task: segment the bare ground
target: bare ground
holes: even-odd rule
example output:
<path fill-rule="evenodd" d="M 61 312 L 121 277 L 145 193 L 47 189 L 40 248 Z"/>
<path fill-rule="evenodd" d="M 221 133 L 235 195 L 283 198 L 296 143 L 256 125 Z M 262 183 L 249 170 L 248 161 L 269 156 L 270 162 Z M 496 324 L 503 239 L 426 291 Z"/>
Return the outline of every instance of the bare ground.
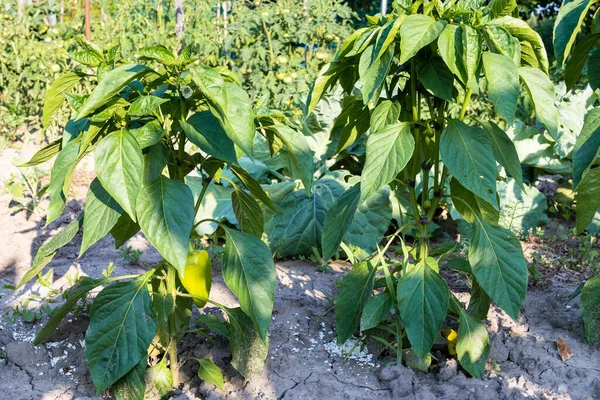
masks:
<path fill-rule="evenodd" d="M 211 358 L 225 371 L 226 385 L 224 392 L 198 380 L 196 366 L 188 362 L 181 370 L 181 388 L 173 394 L 176 399 L 414 399 L 600 399 L 600 349 L 589 347 L 584 339 L 578 300 L 564 304 L 577 285 L 577 280 L 548 274 L 547 283 L 540 289 L 533 288 L 528 294 L 519 321 L 515 322 L 495 306 L 490 309 L 487 320 L 491 343 L 491 360 L 483 380 L 468 378 L 453 359 L 439 358 L 439 371 L 428 374 L 416 372 L 402 366 L 386 366 L 391 358 L 379 358 L 367 350 L 357 350 L 347 358 L 345 350 L 335 345 L 335 316 L 330 311 L 330 299 L 335 293 L 335 282 L 348 270 L 348 265 L 336 264 L 331 273 L 318 272 L 316 266 L 302 261 L 277 262 L 278 287 L 270 335 L 271 345 L 266 364 L 261 374 L 246 381 L 227 364 L 230 357 L 227 343 L 214 336 L 213 342 L 189 333 L 180 344 L 180 354 Z M 15 297 L 5 289 L 0 300 L 0 397 L 14 400 L 96 398 L 83 357 L 83 340 L 88 321 L 85 315 L 71 316 L 60 326 L 52 341 L 36 347 L 31 342 L 47 317 L 29 324 L 14 316 L 13 309 L 33 294 L 43 294 L 48 290 L 37 285 L 29 285 Z M 23 212 L 14 215 L 9 212 L 9 197 L 5 195 L 0 198 L 0 284 L 14 285 L 29 267 L 35 250 L 54 233 L 69 222 L 81 209 L 81 201 L 70 201 L 65 216 L 45 229 L 43 217 L 33 214 L 28 220 Z M 144 269 L 140 264 L 133 265 L 122 259 L 110 238 L 105 238 L 78 259 L 79 236 L 73 244 L 62 249 L 48 267 L 54 269 L 54 287 L 63 290 L 69 286 L 69 278 L 78 273 L 98 277 L 111 260 L 117 265 L 116 275 L 140 272 Z M 141 261 L 156 262 L 160 257 L 140 234 L 127 244 L 145 251 Z M 233 305 L 235 300 L 225 287 L 218 273 L 211 294 L 218 302 Z M 0 161 L 1 180 L 12 170 L 11 163 L 14 150 L 4 152 Z M 556 343 L 559 338 L 565 341 L 573 354 L 572 358 L 562 362 Z M 89 165 L 81 176 L 81 187 L 75 187 L 74 197 L 80 199 L 85 196 L 84 184 L 89 178 Z M 458 293 L 462 301 L 469 301 L 466 294 Z M 207 308 L 206 312 L 219 313 L 216 309 Z"/>

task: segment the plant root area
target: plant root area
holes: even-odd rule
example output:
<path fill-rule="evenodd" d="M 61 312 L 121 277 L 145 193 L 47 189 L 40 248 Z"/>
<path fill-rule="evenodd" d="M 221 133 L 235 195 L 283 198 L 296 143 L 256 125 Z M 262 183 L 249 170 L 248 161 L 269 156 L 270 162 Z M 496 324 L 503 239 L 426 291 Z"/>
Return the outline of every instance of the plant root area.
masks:
<path fill-rule="evenodd" d="M 530 287 L 519 321 L 513 321 L 496 306 L 490 308 L 486 322 L 490 336 L 491 354 L 483 380 L 471 379 L 459 366 L 454 356 L 434 349 L 435 358 L 429 373 L 416 372 L 402 365 L 394 365 L 395 358 L 371 345 L 364 347 L 350 343 L 340 346 L 336 344 L 335 319 L 331 301 L 336 292 L 336 284 L 351 266 L 340 262 L 333 265 L 332 271 L 319 272 L 317 266 L 308 261 L 289 261 L 277 262 L 278 285 L 270 335 L 270 349 L 262 372 L 245 380 L 229 364 L 231 357 L 227 341 L 210 333 L 210 338 L 192 333 L 186 334 L 179 346 L 180 360 L 190 357 L 210 358 L 224 371 L 226 389 L 220 390 L 197 377 L 197 363 L 190 361 L 183 364 L 180 373 L 180 387 L 172 392 L 172 399 L 420 399 L 600 399 L 600 349 L 590 347 L 585 340 L 578 299 L 566 303 L 579 282 L 544 269 L 544 285 Z M 32 282 L 16 293 L 3 288 L 0 303 L 0 398 L 15 400 L 112 398 L 108 392 L 97 398 L 84 360 L 85 336 L 88 321 L 85 311 L 67 317 L 49 341 L 38 346 L 32 345 L 35 335 L 48 319 L 47 313 L 34 311 L 45 304 L 39 299 L 52 290 Z M 81 212 L 87 184 L 93 179 L 92 166 L 87 166 L 75 176 L 72 193 L 74 199 L 68 203 L 64 216 L 47 227 L 41 214 L 10 211 L 10 196 L 0 196 L 0 285 L 15 285 L 28 269 L 38 247 Z M 138 261 L 116 250 L 112 238 L 104 238 L 78 259 L 80 236 L 60 251 L 46 269 L 53 269 L 52 284 L 57 302 L 46 306 L 53 308 L 62 301 L 60 294 L 79 273 L 100 278 L 111 260 L 116 265 L 114 276 L 142 272 L 161 258 L 142 235 L 137 235 L 125 245 L 144 252 Z M 236 299 L 226 290 L 217 265 L 210 298 L 227 305 L 236 305 Z M 6 149 L 1 159 L 2 180 L 12 170 L 11 149 Z M 464 302 L 468 302 L 468 293 L 458 278 L 455 293 Z M 529 244 L 524 244 L 528 258 L 537 250 Z M 200 312 L 220 314 L 219 309 L 207 307 Z"/>

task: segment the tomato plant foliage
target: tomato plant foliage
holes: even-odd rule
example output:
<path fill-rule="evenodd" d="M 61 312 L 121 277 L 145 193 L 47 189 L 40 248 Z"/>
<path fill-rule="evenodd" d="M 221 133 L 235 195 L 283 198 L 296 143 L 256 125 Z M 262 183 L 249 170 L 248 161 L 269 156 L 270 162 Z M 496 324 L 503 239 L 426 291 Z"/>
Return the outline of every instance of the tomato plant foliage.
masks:
<path fill-rule="evenodd" d="M 457 352 L 462 366 L 474 376 L 481 376 L 489 353 L 489 341 L 482 321 L 487 311 L 477 305 L 494 301 L 515 320 L 523 303 L 527 286 L 527 264 L 516 235 L 499 225 L 499 202 L 496 184 L 500 165 L 522 186 L 521 168 L 514 145 L 499 125 L 479 119 L 468 111 L 471 97 L 487 95 L 498 115 L 508 124 L 512 123 L 521 94 L 531 99 L 538 120 L 555 136 L 557 127 L 554 87 L 548 76 L 548 62 L 544 45 L 539 35 L 523 21 L 512 16 L 516 1 L 488 1 L 414 2 L 402 0 L 394 3 L 394 12 L 388 15 L 368 17 L 368 26 L 359 29 L 343 42 L 335 59 L 322 70 L 311 90 L 307 103 L 308 115 L 316 109 L 326 93 L 340 85 L 348 97 L 362 94 L 352 102 L 344 101 L 339 119 L 352 109 L 362 111 L 363 125 L 346 119 L 351 134 L 342 133 L 343 146 L 338 146 L 337 153 L 367 137 L 359 187 L 349 188 L 330 211 L 323 228 L 322 245 L 324 261 L 334 255 L 344 238 L 358 207 L 387 185 L 402 203 L 399 227 L 385 248 L 360 261 L 342 282 L 336 305 L 339 343 L 349 340 L 361 321 L 361 328 L 398 354 L 400 363 L 405 336 L 414 354 L 424 360 L 439 335 L 447 313 L 459 320 Z M 436 259 L 431 256 L 438 253 L 429 243 L 431 225 L 441 204 L 447 204 L 472 226 L 467 259 L 461 259 L 452 249 Z M 467 309 L 454 297 L 440 273 L 440 268 L 459 266 L 472 283 L 472 303 Z M 385 252 L 395 237 L 400 238 L 404 255 L 403 262 L 386 259 Z M 403 239 L 408 232 L 415 237 L 414 246 L 408 246 Z M 392 307 L 396 310 L 391 325 L 386 324 Z M 384 274 L 386 278 L 374 279 L 376 272 Z M 393 341 L 383 336 L 393 331 Z M 450 257 L 454 259 L 448 265 L 441 262 Z"/>
<path fill-rule="evenodd" d="M 254 178 L 239 165 L 238 159 L 244 153 L 251 157 L 257 132 L 254 112 L 248 97 L 233 74 L 224 69 L 213 69 L 198 64 L 187 47 L 178 57 L 162 45 L 139 50 L 141 64 L 128 63 L 120 56 L 118 46 L 104 51 L 80 38 L 83 49 L 78 58 L 98 60 L 94 73 L 67 73 L 53 83 L 46 98 L 44 120 L 48 120 L 67 98 L 74 111 L 74 118 L 68 123 L 78 129 L 66 129 L 61 139 L 36 154 L 28 165 L 36 164 L 56 156 L 51 176 L 48 224 L 60 216 L 65 208 L 73 175 L 79 162 L 87 155 L 93 156 L 97 177 L 90 185 L 82 214 L 40 249 L 30 270 L 18 286 L 24 285 L 44 268 L 60 248 L 72 240 L 79 230 L 83 230 L 81 254 L 106 235 L 112 235 L 119 246 L 141 230 L 165 259 L 142 276 L 111 277 L 100 280 L 85 278 L 71 290 L 71 296 L 35 339 L 38 343 L 48 338 L 60 321 L 88 291 L 98 286 L 104 286 L 92 304 L 86 342 L 86 357 L 92 378 L 99 394 L 112 386 L 121 398 L 144 398 L 144 373 L 155 381 L 158 390 L 168 390 L 177 383 L 177 344 L 188 327 L 194 298 L 200 305 L 208 301 L 222 308 L 229 322 L 211 321 L 219 333 L 231 337 L 232 363 L 243 375 L 256 371 L 266 356 L 267 338 L 275 292 L 275 268 L 269 248 L 260 239 L 264 230 L 260 203 L 273 208 L 273 203 Z M 200 236 L 196 231 L 200 206 L 209 186 L 224 188 L 225 179 L 232 188 L 231 198 L 241 230 L 224 224 L 220 215 L 208 221 L 222 228 L 226 241 L 222 270 L 225 283 L 239 299 L 241 308 L 231 309 L 186 291 L 180 281 L 189 262 L 188 254 L 197 250 Z M 203 379 L 222 386 L 222 374 L 209 360 L 199 360 Z M 161 362 L 146 371 L 148 349 L 151 345 L 166 353 Z M 75 77 L 93 87 L 90 94 L 76 95 L 68 92 Z M 281 135 L 282 146 L 292 155 L 298 148 L 294 142 L 297 131 L 290 128 L 287 135 Z M 227 164 L 238 178 L 237 183 L 220 175 Z M 296 168 L 305 171 L 298 154 Z"/>

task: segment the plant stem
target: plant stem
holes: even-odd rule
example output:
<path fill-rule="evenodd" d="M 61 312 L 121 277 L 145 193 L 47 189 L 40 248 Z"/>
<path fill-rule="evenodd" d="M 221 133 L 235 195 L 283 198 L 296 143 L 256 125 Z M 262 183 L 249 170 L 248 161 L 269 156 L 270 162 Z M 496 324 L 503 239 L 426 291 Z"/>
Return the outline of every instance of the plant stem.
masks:
<path fill-rule="evenodd" d="M 176 303 L 176 299 L 178 292 L 176 286 L 176 271 L 173 266 L 169 265 L 167 271 L 167 282 L 168 292 L 172 295 L 173 301 L 173 306 L 169 320 L 169 328 L 170 344 L 168 349 L 168 353 L 170 364 L 170 369 L 173 380 L 173 385 L 176 389 L 179 384 L 178 368 L 179 368 L 177 357 L 177 336 L 175 320 L 172 316 L 175 316 Z"/>
<path fill-rule="evenodd" d="M 472 96 L 472 91 L 469 87 L 466 91 L 465 96 L 460 113 L 458 118 L 459 120 L 463 120 L 467 110 L 471 96 Z"/>

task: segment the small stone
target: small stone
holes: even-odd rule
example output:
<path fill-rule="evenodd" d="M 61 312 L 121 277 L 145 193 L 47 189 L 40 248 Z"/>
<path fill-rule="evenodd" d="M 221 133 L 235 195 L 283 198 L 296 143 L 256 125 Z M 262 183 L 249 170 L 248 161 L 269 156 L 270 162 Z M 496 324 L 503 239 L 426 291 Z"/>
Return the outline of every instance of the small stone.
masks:
<path fill-rule="evenodd" d="M 442 381 L 446 381 L 456 376 L 458 369 L 458 365 L 456 359 L 448 359 L 440 369 L 439 374 L 438 372 L 437 378 Z"/>

